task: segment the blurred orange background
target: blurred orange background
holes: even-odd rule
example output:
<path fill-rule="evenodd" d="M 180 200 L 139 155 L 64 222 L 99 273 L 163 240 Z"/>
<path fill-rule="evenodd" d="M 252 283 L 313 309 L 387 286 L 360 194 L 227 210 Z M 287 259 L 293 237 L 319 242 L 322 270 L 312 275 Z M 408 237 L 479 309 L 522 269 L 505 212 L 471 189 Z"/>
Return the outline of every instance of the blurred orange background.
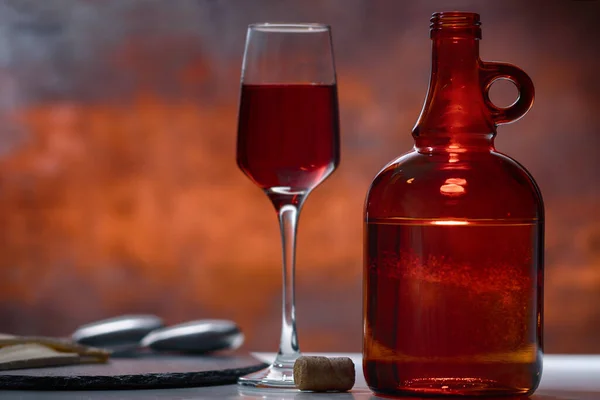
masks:
<path fill-rule="evenodd" d="M 332 25 L 339 82 L 342 136 L 342 162 L 339 170 L 309 197 L 301 216 L 298 240 L 297 305 L 300 345 L 304 351 L 361 351 L 362 206 L 367 187 L 381 166 L 413 146 L 410 131 L 419 114 L 427 89 L 430 64 L 429 16 L 433 11 L 460 10 L 480 12 L 483 24 L 482 59 L 514 63 L 530 73 L 538 95 L 533 110 L 519 122 L 499 129 L 497 148 L 523 163 L 538 181 L 546 201 L 546 351 L 575 353 L 600 352 L 600 78 L 600 52 L 597 22 L 600 2 L 559 0 L 413 1 L 374 0 L 240 1 L 68 0 L 46 2 L 0 1 L 0 331 L 24 334 L 65 335 L 82 323 L 126 313 L 156 313 L 172 323 L 201 318 L 229 318 L 238 322 L 247 334 L 246 349 L 276 351 L 280 330 L 281 247 L 276 217 L 269 200 L 235 167 L 235 142 L 240 70 L 247 23 L 320 21 Z M 514 93 L 507 87 L 497 92 L 499 103 L 508 103 Z"/>

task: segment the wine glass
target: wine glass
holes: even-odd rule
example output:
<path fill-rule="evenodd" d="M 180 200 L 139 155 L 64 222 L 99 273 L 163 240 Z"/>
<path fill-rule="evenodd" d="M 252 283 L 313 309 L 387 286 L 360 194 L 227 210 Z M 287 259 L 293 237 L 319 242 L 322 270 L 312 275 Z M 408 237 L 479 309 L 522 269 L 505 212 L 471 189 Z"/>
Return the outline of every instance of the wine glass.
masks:
<path fill-rule="evenodd" d="M 334 171 L 339 163 L 339 121 L 336 80 L 330 27 L 322 24 L 251 24 L 248 29 L 242 70 L 237 149 L 237 165 L 270 199 L 278 215 L 283 245 L 283 314 L 280 347 L 275 360 L 270 367 L 238 379 L 241 385 L 257 387 L 294 388 L 293 366 L 300 353 L 296 329 L 294 284 L 295 266 L 295 239 L 299 214 L 307 195 Z"/>

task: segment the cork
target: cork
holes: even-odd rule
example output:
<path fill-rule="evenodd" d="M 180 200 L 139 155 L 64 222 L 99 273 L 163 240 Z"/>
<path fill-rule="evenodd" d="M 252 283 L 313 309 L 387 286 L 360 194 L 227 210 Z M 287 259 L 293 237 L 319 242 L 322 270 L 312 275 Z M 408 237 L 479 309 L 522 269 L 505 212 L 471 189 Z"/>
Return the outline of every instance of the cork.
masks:
<path fill-rule="evenodd" d="M 294 381 L 298 389 L 302 390 L 319 392 L 334 391 L 338 391 L 342 392 L 350 390 L 354 386 L 355 380 L 355 368 L 354 364 L 350 358 L 344 357 L 330 358 L 318 356 L 302 356 L 296 360 L 294 367 Z"/>

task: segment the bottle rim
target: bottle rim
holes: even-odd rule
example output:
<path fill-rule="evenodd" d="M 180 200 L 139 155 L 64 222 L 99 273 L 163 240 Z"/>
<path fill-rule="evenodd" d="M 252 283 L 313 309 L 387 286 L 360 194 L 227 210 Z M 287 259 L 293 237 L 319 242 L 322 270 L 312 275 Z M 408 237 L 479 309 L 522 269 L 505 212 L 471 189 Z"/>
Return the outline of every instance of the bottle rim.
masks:
<path fill-rule="evenodd" d="M 478 13 L 457 11 L 445 11 L 433 13 L 430 20 L 430 30 L 432 39 L 437 33 L 444 32 L 450 32 L 453 36 L 474 37 L 477 39 L 481 39 L 481 27 L 480 16 Z"/>

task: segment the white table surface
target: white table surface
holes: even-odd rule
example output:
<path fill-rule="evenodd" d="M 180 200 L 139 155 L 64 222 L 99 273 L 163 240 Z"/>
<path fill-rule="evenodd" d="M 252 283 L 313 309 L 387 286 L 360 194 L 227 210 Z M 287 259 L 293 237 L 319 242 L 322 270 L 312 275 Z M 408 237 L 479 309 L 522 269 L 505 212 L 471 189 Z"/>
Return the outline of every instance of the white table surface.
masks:
<path fill-rule="evenodd" d="M 362 363 L 360 354 L 330 354 L 310 353 L 306 355 L 347 356 L 352 358 L 357 368 L 357 378 L 355 388 L 349 393 L 326 394 L 262 389 L 248 389 L 232 385 L 178 389 L 106 391 L 0 391 L 0 400 L 63 400 L 94 400 L 98 399 L 117 400 L 131 399 L 158 400 L 245 399 L 286 400 L 337 399 L 370 400 L 381 399 L 372 394 L 367 387 L 362 372 Z M 531 400 L 600 400 L 600 355 L 571 356 L 567 355 L 545 355 L 544 360 L 544 367 L 541 385 Z M 254 353 L 256 357 L 269 362 L 275 354 L 263 353 Z"/>

